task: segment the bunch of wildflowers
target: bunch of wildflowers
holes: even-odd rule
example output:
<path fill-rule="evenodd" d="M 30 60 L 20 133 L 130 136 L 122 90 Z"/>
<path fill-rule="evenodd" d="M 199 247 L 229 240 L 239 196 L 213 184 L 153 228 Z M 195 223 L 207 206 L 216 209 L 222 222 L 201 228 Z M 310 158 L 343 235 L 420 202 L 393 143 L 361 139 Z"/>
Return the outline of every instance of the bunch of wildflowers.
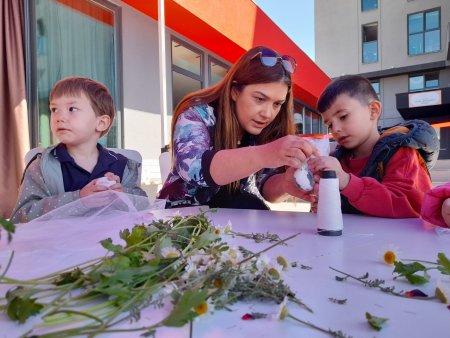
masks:
<path fill-rule="evenodd" d="M 25 281 L 7 278 L 7 270 L 0 274 L 0 283 L 14 285 L 0 301 L 0 308 L 6 312 L 10 319 L 23 323 L 31 316 L 40 315 L 44 322 L 25 334 L 30 335 L 45 333 L 45 337 L 93 336 L 97 334 L 122 331 L 116 328 L 117 324 L 125 320 L 138 320 L 142 309 L 149 306 L 160 306 L 169 298 L 173 306 L 169 315 L 152 325 L 130 329 L 152 335 L 159 326 L 182 326 L 197 316 L 219 309 L 227 309 L 236 301 L 247 299 L 270 300 L 280 304 L 286 297 L 303 306 L 282 279 L 283 259 L 272 261 L 268 256 L 229 246 L 221 237 L 231 232 L 231 222 L 224 227 L 212 225 L 206 212 L 185 217 L 177 215 L 167 220 L 156 220 L 146 225 L 142 224 L 120 232 L 120 237 L 125 244 L 114 244 L 111 239 L 102 240 L 101 245 L 111 253 L 104 257 L 41 278 Z M 264 252 L 285 241 L 280 241 L 267 248 Z"/>

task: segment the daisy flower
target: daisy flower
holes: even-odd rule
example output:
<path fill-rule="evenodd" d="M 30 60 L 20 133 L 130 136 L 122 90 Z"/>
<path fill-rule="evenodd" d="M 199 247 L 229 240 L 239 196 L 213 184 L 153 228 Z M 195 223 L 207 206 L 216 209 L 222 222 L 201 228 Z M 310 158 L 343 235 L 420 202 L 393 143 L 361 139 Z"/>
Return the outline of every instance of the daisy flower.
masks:
<path fill-rule="evenodd" d="M 382 251 L 380 255 L 383 262 L 387 264 L 392 265 L 396 262 L 400 260 L 399 255 L 400 257 L 400 252 L 397 246 L 391 245 L 387 245 Z"/>
<path fill-rule="evenodd" d="M 278 311 L 275 313 L 268 316 L 273 320 L 283 320 L 287 317 L 288 313 L 287 304 L 288 299 L 289 298 L 285 297 L 278 307 Z"/>
<path fill-rule="evenodd" d="M 194 310 L 198 316 L 194 319 L 199 320 L 201 319 L 199 318 L 207 318 L 212 314 L 214 313 L 214 304 L 211 298 L 209 298 L 202 303 L 194 307 Z"/>
<path fill-rule="evenodd" d="M 200 316 L 201 315 L 205 314 L 208 310 L 208 306 L 207 302 L 204 302 L 194 307 L 195 312 Z"/>
<path fill-rule="evenodd" d="M 213 227 L 214 231 L 215 234 L 218 235 L 222 234 L 226 234 L 230 233 L 232 229 L 232 225 L 230 219 L 227 224 L 224 226 L 216 225 L 218 226 Z"/>
<path fill-rule="evenodd" d="M 438 279 L 436 285 L 436 290 L 435 294 L 443 303 L 448 304 L 450 303 L 450 281 L 445 281 L 441 279 Z"/>
<path fill-rule="evenodd" d="M 259 256 L 256 262 L 256 267 L 257 271 L 261 273 L 269 266 L 270 262 L 270 257 L 266 256 L 268 255 L 262 254 L 264 255 Z"/>
<path fill-rule="evenodd" d="M 282 266 L 283 271 L 287 270 L 289 266 L 289 265 L 285 257 L 283 256 L 277 256 L 276 260 L 279 265 Z"/>
<path fill-rule="evenodd" d="M 145 251 L 143 252 L 142 253 L 142 257 L 145 261 L 149 262 L 147 261 L 151 261 L 155 259 L 156 259 L 156 255 L 151 252 Z"/>
<path fill-rule="evenodd" d="M 228 220 L 228 222 L 225 227 L 223 232 L 226 234 L 231 232 L 232 230 L 232 225 L 231 220 Z"/>
<path fill-rule="evenodd" d="M 162 249 L 161 250 L 161 256 L 164 258 L 175 258 L 180 257 L 180 253 L 176 248 L 172 247 L 166 247 Z"/>
<path fill-rule="evenodd" d="M 243 259 L 242 253 L 236 248 L 234 247 L 230 247 L 230 248 L 222 253 L 220 257 L 220 261 L 226 263 L 228 263 L 232 265 L 235 265 Z"/>
<path fill-rule="evenodd" d="M 278 280 L 281 279 L 282 275 L 282 271 L 283 267 L 277 263 L 273 263 L 271 262 L 268 266 L 266 272 L 267 270 L 268 275 L 274 280 Z"/>

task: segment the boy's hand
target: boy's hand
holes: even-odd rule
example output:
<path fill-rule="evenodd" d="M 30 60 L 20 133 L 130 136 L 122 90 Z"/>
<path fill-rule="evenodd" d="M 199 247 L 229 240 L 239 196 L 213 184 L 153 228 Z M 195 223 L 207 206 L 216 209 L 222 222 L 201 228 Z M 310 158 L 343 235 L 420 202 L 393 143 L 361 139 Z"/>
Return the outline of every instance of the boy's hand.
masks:
<path fill-rule="evenodd" d="M 97 192 L 108 190 L 108 187 L 101 185 L 97 185 L 96 183 L 97 179 L 94 179 L 86 185 L 80 190 L 80 198 L 82 198 L 88 196 Z"/>
<path fill-rule="evenodd" d="M 314 178 L 317 183 L 320 178 L 320 172 L 324 170 L 334 170 L 339 180 L 339 189 L 342 190 L 347 186 L 350 180 L 350 175 L 343 170 L 341 165 L 339 161 L 335 157 L 327 156 L 322 156 L 318 157 L 312 158 L 308 160 L 308 165 L 311 170 L 314 174 Z"/>
<path fill-rule="evenodd" d="M 120 182 L 120 177 L 110 172 L 107 172 L 105 175 L 106 178 L 111 181 L 115 181 L 116 183 L 110 186 L 109 189 L 116 191 L 123 192 L 123 187 Z"/>

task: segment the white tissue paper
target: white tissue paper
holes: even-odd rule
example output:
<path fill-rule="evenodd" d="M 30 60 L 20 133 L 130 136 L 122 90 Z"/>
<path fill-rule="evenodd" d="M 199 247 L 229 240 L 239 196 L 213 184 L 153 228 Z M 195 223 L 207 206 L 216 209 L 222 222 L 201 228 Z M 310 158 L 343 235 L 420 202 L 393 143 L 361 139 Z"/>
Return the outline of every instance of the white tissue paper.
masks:
<path fill-rule="evenodd" d="M 310 170 L 306 161 L 302 166 L 295 171 L 294 175 L 298 188 L 306 192 L 312 191 L 314 184 L 313 174 Z M 321 156 L 328 156 L 330 152 L 330 140 L 329 142 L 330 134 L 314 134 L 312 135 L 307 135 L 299 136 L 315 145 L 318 149 Z"/>
<path fill-rule="evenodd" d="M 117 183 L 116 182 L 115 180 L 110 180 L 106 177 L 102 177 L 98 179 L 97 180 L 95 184 L 97 185 L 101 185 L 104 186 L 109 187 Z"/>

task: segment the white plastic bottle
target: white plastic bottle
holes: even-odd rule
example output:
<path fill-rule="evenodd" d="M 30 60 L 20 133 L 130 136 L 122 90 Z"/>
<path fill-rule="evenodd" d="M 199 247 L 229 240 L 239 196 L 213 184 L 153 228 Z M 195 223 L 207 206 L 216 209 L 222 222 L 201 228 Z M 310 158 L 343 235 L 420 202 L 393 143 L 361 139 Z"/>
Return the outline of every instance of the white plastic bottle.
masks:
<path fill-rule="evenodd" d="M 320 235 L 329 236 L 338 236 L 342 235 L 343 227 L 343 218 L 341 208 L 341 204 L 339 186 L 339 181 L 334 170 L 324 170 L 321 174 L 319 185 L 319 190 L 317 212 L 317 230 Z"/>

